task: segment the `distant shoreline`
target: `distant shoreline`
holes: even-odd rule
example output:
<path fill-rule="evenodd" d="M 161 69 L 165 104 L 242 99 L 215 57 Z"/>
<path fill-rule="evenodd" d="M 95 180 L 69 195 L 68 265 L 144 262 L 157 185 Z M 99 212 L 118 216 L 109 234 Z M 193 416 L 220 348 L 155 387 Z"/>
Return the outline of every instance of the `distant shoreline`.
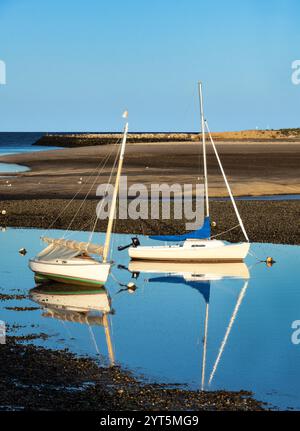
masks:
<path fill-rule="evenodd" d="M 121 137 L 122 133 L 53 133 L 46 134 L 39 138 L 34 145 L 47 146 L 51 146 L 74 147 L 83 146 L 104 145 L 116 143 Z M 231 142 L 282 142 L 286 141 L 291 142 L 300 142 L 300 129 L 282 129 L 278 130 L 248 130 L 232 132 L 214 132 L 212 135 L 215 141 Z M 201 134 L 194 132 L 146 132 L 132 132 L 128 134 L 128 143 L 181 143 L 186 142 L 188 143 L 201 141 Z M 206 133 L 206 139 L 210 138 Z"/>

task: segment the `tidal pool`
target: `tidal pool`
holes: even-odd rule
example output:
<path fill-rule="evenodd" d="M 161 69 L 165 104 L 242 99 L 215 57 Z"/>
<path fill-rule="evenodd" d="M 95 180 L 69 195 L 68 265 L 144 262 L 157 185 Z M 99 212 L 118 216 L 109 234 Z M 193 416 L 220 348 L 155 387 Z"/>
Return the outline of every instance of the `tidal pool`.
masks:
<path fill-rule="evenodd" d="M 117 363 L 148 380 L 180 385 L 193 389 L 216 390 L 253 390 L 255 398 L 269 403 L 274 408 L 285 409 L 289 408 L 300 409 L 300 335 L 296 332 L 300 325 L 299 246 L 263 244 L 253 244 L 245 265 L 239 264 L 212 265 L 196 264 L 150 264 L 130 263 L 126 251 L 117 252 L 117 245 L 129 243 L 130 235 L 115 235 L 112 256 L 115 264 L 104 289 L 85 289 L 69 285 L 50 285 L 46 287 L 36 287 L 33 274 L 28 268 L 28 259 L 41 249 L 40 237 L 44 231 L 36 229 L 7 229 L 0 231 L 1 262 L 0 299 L 0 318 L 7 326 L 12 335 L 47 334 L 48 338 L 38 338 L 30 342 L 47 347 L 60 349 L 67 348 L 80 355 L 88 355 L 96 359 L 102 364 Z M 258 262 L 254 255 L 262 259 L 272 256 L 277 263 L 270 267 Z M 72 237 L 86 241 L 88 233 L 74 232 Z M 92 242 L 103 242 L 104 234 L 96 234 Z M 22 257 L 17 251 L 24 246 L 28 253 Z M 62 231 L 50 231 L 47 235 L 60 236 Z M 25 295 L 10 298 L 4 295 Z M 148 243 L 148 239 L 143 237 L 143 243 Z"/>
<path fill-rule="evenodd" d="M 29 170 L 29 168 L 25 166 L 16 164 L 4 163 L 0 163 L 0 172 L 1 174 L 12 173 L 24 172 Z"/>

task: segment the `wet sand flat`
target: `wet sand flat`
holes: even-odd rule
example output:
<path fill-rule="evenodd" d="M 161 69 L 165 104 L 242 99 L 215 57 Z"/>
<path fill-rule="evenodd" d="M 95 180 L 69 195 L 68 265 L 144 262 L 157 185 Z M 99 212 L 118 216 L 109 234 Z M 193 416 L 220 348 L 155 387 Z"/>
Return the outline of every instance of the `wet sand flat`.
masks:
<path fill-rule="evenodd" d="M 92 190 L 90 195 L 95 197 L 98 184 L 107 182 L 116 153 L 116 147 L 112 145 L 101 145 L 4 156 L 0 157 L 0 162 L 21 164 L 30 167 L 30 171 L 17 174 L 8 178 L 0 177 L 0 195 L 1 199 L 10 198 L 69 198 L 78 192 L 78 197 L 84 196 L 88 190 Z M 217 145 L 225 171 L 231 184 L 233 192 L 236 196 L 241 195 L 300 194 L 300 143 L 292 142 L 272 141 L 274 142 L 218 142 Z M 203 166 L 201 145 L 195 142 L 173 143 L 160 143 L 128 144 L 124 164 L 123 175 L 127 175 L 129 185 L 135 183 L 142 183 L 148 186 L 152 183 L 166 183 L 193 184 L 197 181 L 203 182 L 202 174 Z M 208 144 L 208 165 L 210 196 L 226 196 L 227 192 L 213 152 Z M 97 178 L 98 171 L 107 156 L 109 160 Z M 82 180 L 82 184 L 77 183 Z"/>

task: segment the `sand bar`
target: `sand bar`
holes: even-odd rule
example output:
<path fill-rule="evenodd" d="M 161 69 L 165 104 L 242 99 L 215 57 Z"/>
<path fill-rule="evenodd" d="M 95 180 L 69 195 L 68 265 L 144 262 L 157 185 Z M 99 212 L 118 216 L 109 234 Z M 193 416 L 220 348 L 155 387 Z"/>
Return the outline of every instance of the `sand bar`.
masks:
<path fill-rule="evenodd" d="M 12 155 L 0 157 L 0 162 L 24 165 L 29 167 L 30 171 L 14 175 L 10 179 L 11 186 L 7 187 L 6 178 L 0 178 L 0 198 L 69 198 L 79 191 L 78 197 L 84 196 L 91 187 L 91 196 L 95 197 L 97 185 L 107 182 L 115 156 L 114 150 L 100 176 L 96 179 L 97 168 L 101 165 L 108 153 L 114 149 L 111 145 L 101 145 Z M 280 142 L 267 142 L 228 143 L 218 142 L 218 147 L 222 162 L 232 187 L 233 193 L 237 196 L 253 195 L 294 194 L 300 193 L 300 143 Z M 174 144 L 168 143 L 128 144 L 124 166 L 123 174 L 127 175 L 129 185 L 135 183 L 142 183 L 148 186 L 152 183 L 187 184 L 203 181 L 202 174 L 202 157 L 200 144 L 187 142 Z M 208 165 L 210 196 L 226 196 L 227 194 L 215 157 L 210 146 L 208 146 Z M 77 184 L 82 177 L 82 185 Z"/>

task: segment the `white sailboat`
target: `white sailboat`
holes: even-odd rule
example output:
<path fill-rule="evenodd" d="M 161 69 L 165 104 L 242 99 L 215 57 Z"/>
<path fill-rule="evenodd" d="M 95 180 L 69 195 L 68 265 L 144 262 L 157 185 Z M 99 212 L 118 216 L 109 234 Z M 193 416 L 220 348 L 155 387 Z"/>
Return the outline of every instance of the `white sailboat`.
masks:
<path fill-rule="evenodd" d="M 196 230 L 182 235 L 173 235 L 151 236 L 152 239 L 168 242 L 173 241 L 177 242 L 177 245 L 148 246 L 140 246 L 137 240 L 129 247 L 128 252 L 131 259 L 140 260 L 146 260 L 184 262 L 236 262 L 243 261 L 247 255 L 250 247 L 249 239 L 246 232 L 223 168 L 215 145 L 207 123 L 204 118 L 202 90 L 202 83 L 199 81 L 199 91 L 201 118 L 202 138 L 204 169 L 205 195 L 205 204 L 206 212 L 203 226 Z M 206 128 L 221 171 L 235 212 L 240 226 L 246 241 L 242 243 L 230 243 L 212 238 L 210 228 L 210 218 L 207 169 L 205 133 Z"/>
<path fill-rule="evenodd" d="M 116 207 L 121 172 L 123 164 L 128 128 L 128 122 L 126 122 L 122 140 L 114 190 L 112 198 L 104 246 L 87 242 L 80 242 L 72 240 L 58 239 L 44 237 L 40 238 L 49 245 L 38 254 L 38 255 L 29 261 L 29 267 L 35 274 L 36 281 L 41 282 L 50 280 L 65 283 L 69 283 L 83 285 L 88 284 L 99 285 L 103 285 L 106 281 L 110 272 L 111 264 L 108 259 L 110 247 L 110 242 Z M 97 260 L 93 255 L 103 257 Z"/>

